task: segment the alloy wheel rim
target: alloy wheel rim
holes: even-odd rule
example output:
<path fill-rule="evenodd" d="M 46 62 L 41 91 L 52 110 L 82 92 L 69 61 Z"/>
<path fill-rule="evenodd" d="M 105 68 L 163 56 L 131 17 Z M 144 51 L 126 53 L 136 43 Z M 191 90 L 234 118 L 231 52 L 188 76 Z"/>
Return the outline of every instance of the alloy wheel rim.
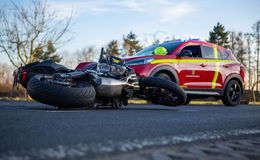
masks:
<path fill-rule="evenodd" d="M 234 84 L 230 87 L 229 96 L 230 97 L 232 102 L 237 102 L 239 99 L 240 98 L 240 94 L 241 90 L 238 84 L 236 83 Z"/>

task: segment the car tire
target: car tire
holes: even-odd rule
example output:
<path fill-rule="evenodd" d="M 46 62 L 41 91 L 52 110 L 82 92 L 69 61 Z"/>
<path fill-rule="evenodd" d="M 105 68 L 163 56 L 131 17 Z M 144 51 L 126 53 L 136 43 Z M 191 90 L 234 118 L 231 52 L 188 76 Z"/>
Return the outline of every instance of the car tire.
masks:
<path fill-rule="evenodd" d="M 153 77 L 155 77 L 163 79 L 170 80 L 171 82 L 171 79 L 169 75 L 165 73 L 158 73 Z"/>
<path fill-rule="evenodd" d="M 89 107 L 93 104 L 96 96 L 96 92 L 94 87 L 90 84 L 86 82 L 84 82 L 84 86 L 78 87 L 70 87 L 72 88 L 62 86 L 54 85 L 46 82 L 42 80 L 42 75 L 37 75 L 33 77 L 32 77 L 29 82 L 27 88 L 29 94 L 33 99 L 42 103 L 51 105 L 56 106 L 60 108 L 72 108 Z"/>
<path fill-rule="evenodd" d="M 158 88 L 156 87 L 163 89 L 177 97 L 177 100 L 175 101 L 160 101 L 158 97 L 155 95 L 156 96 L 151 95 L 149 98 L 150 101 L 155 104 L 159 104 L 169 106 L 178 106 L 184 104 L 186 100 L 187 96 L 184 90 L 175 83 L 171 81 L 167 80 L 162 80 L 161 78 L 153 77 L 149 77 L 140 80 L 140 87 L 143 88 L 151 87 L 152 88 Z"/>
<path fill-rule="evenodd" d="M 242 94 L 242 88 L 238 81 L 234 80 L 231 80 L 226 87 L 223 95 L 222 100 L 223 104 L 227 106 L 237 106 L 240 102 L 240 101 Z"/>

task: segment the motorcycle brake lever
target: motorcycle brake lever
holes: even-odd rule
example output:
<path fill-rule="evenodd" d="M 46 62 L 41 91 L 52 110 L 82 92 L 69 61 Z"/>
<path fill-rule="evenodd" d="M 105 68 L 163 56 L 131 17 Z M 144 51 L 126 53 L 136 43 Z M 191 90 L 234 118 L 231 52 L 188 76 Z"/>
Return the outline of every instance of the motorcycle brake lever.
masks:
<path fill-rule="evenodd" d="M 13 79 L 13 84 L 12 88 L 14 89 L 14 87 L 17 91 L 19 88 L 18 83 L 19 79 L 18 81 L 19 75 L 19 68 L 17 69 L 13 72 L 14 81 Z"/>

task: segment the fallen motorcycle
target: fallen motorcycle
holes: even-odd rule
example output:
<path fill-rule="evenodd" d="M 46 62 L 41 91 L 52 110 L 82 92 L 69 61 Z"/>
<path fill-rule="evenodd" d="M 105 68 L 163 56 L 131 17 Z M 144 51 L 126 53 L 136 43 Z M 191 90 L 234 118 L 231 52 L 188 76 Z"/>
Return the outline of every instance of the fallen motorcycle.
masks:
<path fill-rule="evenodd" d="M 152 103 L 170 106 L 175 106 L 182 105 L 186 100 L 186 95 L 183 89 L 181 88 L 175 83 L 171 81 L 154 77 L 142 78 L 137 76 L 132 68 L 128 67 L 123 59 L 111 56 L 103 57 L 103 50 L 99 60 L 95 67 L 86 67 L 80 70 L 76 69 L 75 70 L 67 68 L 50 60 L 39 62 L 34 62 L 19 68 L 14 71 L 14 88 L 19 83 L 25 88 L 26 88 L 31 98 L 42 103 L 55 106 L 61 108 L 91 107 L 108 106 L 115 109 L 118 109 L 124 106 L 128 105 L 128 100 L 134 97 L 136 97 L 151 101 Z"/>

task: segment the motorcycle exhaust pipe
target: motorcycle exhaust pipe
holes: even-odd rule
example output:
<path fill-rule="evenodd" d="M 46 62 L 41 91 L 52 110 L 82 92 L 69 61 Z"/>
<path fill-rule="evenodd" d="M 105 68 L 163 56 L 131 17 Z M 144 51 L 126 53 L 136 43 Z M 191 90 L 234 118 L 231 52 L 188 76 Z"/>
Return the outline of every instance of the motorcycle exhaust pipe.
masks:
<path fill-rule="evenodd" d="M 77 72 L 63 73 L 57 73 L 53 76 L 56 78 L 68 79 L 77 78 L 82 78 L 86 73 L 82 71 L 75 71 Z"/>
<path fill-rule="evenodd" d="M 120 96 L 123 88 L 126 84 L 127 86 L 127 82 L 111 78 L 101 77 L 101 83 L 100 85 L 96 87 L 97 95 L 99 97 L 113 97 Z"/>

